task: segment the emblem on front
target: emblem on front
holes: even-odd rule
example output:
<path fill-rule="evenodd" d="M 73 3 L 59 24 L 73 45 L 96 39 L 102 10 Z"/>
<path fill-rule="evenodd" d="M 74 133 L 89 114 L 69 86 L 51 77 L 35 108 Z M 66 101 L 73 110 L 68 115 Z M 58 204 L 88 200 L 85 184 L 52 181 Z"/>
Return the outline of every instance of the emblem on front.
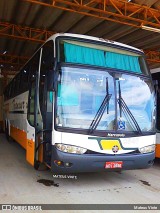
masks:
<path fill-rule="evenodd" d="M 119 149 L 120 148 L 116 145 L 115 144 L 112 148 L 112 151 L 115 153 L 117 153 Z"/>

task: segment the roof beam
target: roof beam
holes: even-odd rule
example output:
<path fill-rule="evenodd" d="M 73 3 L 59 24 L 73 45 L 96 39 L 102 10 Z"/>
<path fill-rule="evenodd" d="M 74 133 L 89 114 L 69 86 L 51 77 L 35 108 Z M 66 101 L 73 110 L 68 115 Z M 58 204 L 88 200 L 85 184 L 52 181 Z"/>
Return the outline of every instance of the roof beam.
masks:
<path fill-rule="evenodd" d="M 6 70 L 10 70 L 11 73 L 15 71 L 19 71 L 20 69 L 26 62 L 29 58 L 29 57 L 20 56 L 7 54 L 0 54 L 0 68 L 2 71 L 4 75 L 6 72 Z"/>
<path fill-rule="evenodd" d="M 9 23 L 0 22 L 0 36 L 10 37 L 12 38 L 30 41 L 41 43 L 44 43 L 49 37 L 55 33 L 55 32 L 45 30 L 41 29 L 37 29 L 28 27 L 22 27 L 22 26 Z M 5 54 L 0 54 L 0 63 L 2 64 L 6 64 L 15 65 L 13 66 L 17 69 L 16 70 L 25 63 L 28 58 L 28 57 L 17 56 Z M 145 54 L 147 55 L 147 59 L 149 62 L 156 63 L 160 63 L 160 52 L 158 51 L 144 50 Z"/>
<path fill-rule="evenodd" d="M 27 63 L 25 62 L 30 58 L 28 57 L 21 56 L 6 54 L 0 54 L 0 64 L 5 64 L 16 65 L 20 65 L 18 66 L 25 64 L 23 63 Z"/>
<path fill-rule="evenodd" d="M 8 77 L 6 76 L 14 76 L 19 72 L 15 71 L 11 71 L 8 69 L 4 70 L 3 69 L 2 73 L 5 79 L 6 78 Z"/>
<path fill-rule="evenodd" d="M 146 50 L 144 51 L 147 58 L 147 61 L 153 63 L 160 63 L 160 52 L 156 51 L 148 50 Z"/>
<path fill-rule="evenodd" d="M 45 0 L 39 1 L 41 0 L 21 0 L 23 1 L 36 4 L 53 8 L 56 8 L 64 10 L 71 12 L 75 12 L 81 14 L 98 18 L 111 21 L 122 24 L 128 25 L 139 28 L 142 28 L 142 26 L 147 26 L 160 29 L 160 14 L 159 10 L 151 8 L 147 6 L 137 4 L 125 1 L 126 0 L 71 0 L 50 0 L 50 3 L 46 3 L 46 1 Z"/>
<path fill-rule="evenodd" d="M 44 30 L 43 29 L 39 29 L 27 27 L 23 27 L 19 25 L 4 22 L 0 22 L 0 36 L 8 37 L 16 39 L 31 41 L 43 44 L 47 39 L 55 33 L 56 32 Z M 0 54 L 0 57 L 5 56 L 2 54 Z M 156 53 L 159 54 L 159 51 Z M 154 52 L 156 52 L 155 50 Z"/>
<path fill-rule="evenodd" d="M 56 32 L 53 32 L 41 29 L 37 29 L 29 27 L 25 27 L 18 25 L 13 24 L 4 22 L 0 22 L 0 34 L 1 36 L 10 37 L 15 39 L 19 39 L 32 41 L 35 42 L 44 43 L 49 37 L 55 33 Z"/>

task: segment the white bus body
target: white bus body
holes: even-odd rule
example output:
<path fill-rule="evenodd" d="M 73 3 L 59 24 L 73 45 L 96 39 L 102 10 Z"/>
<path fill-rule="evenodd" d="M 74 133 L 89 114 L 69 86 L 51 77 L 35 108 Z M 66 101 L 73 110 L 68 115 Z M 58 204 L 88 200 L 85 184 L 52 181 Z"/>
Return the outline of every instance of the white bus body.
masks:
<path fill-rule="evenodd" d="M 152 84 L 151 77 L 145 61 L 143 52 L 138 49 L 120 43 L 93 37 L 73 34 L 56 34 L 49 38 L 45 43 L 24 66 L 7 87 L 4 93 L 4 127 L 7 138 L 12 138 L 17 141 L 20 145 L 26 149 L 26 160 L 37 169 L 40 163 L 43 163 L 51 169 L 53 173 L 65 173 L 107 171 L 147 168 L 153 165 L 155 154 L 155 107 L 154 90 Z"/>

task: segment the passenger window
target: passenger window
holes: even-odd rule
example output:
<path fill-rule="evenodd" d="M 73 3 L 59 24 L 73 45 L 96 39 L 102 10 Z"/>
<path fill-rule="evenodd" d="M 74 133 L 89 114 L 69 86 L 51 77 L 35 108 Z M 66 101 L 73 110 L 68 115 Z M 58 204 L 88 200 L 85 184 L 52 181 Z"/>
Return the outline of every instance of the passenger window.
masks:
<path fill-rule="evenodd" d="M 38 113 L 34 111 L 37 109 L 35 109 L 35 105 L 36 95 L 35 97 L 36 91 L 36 76 L 38 72 L 39 66 L 39 61 L 40 51 L 38 51 L 33 57 L 30 62 L 31 63 L 29 75 L 29 90 L 30 88 L 29 95 L 28 112 L 28 119 L 29 123 L 33 126 L 35 126 L 35 113 Z"/>
<path fill-rule="evenodd" d="M 18 95 L 19 93 L 20 95 L 19 87 L 20 89 L 20 74 L 18 74 L 15 79 L 15 85 L 14 92 L 14 96 Z"/>
<path fill-rule="evenodd" d="M 11 83 L 10 88 L 10 96 L 9 94 L 10 98 L 13 98 L 15 95 L 15 83 L 16 79 L 14 78 Z"/>
<path fill-rule="evenodd" d="M 50 120 L 52 116 L 48 113 L 52 111 L 52 104 L 49 100 L 49 98 L 47 94 L 47 85 L 46 87 L 47 81 L 47 72 L 51 70 L 53 70 L 54 56 L 54 52 L 53 41 L 49 41 L 43 46 L 42 51 L 41 65 L 40 74 L 39 91 L 39 99 L 40 109 L 43 120 L 44 121 L 46 117 L 47 116 L 48 116 L 48 120 Z"/>

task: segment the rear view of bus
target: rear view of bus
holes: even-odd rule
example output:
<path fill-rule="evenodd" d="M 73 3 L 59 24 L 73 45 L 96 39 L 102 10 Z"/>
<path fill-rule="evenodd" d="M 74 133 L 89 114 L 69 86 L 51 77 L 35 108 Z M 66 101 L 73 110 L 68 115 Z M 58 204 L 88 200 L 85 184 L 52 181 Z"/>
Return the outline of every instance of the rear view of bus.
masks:
<path fill-rule="evenodd" d="M 147 66 L 143 52 L 135 48 L 115 42 L 105 40 L 93 37 L 70 34 L 56 34 L 49 39 L 37 52 L 25 67 L 30 66 L 30 68 L 24 70 L 29 73 L 28 81 L 28 85 L 24 91 L 16 96 L 6 99 L 5 105 L 8 107 L 18 96 L 20 100 L 26 99 L 27 105 L 26 110 L 21 118 L 21 125 L 23 122 L 23 130 L 26 135 L 25 147 L 27 160 L 35 167 L 41 162 L 45 163 L 55 173 L 95 172 L 102 171 L 109 171 L 146 168 L 152 166 L 155 156 L 155 106 L 154 89 L 152 85 L 151 77 Z M 9 109 L 5 121 L 7 130 L 13 128 L 13 120 L 16 119 L 17 125 L 20 118 L 16 118 L 16 113 L 12 116 Z M 11 130 L 6 133 L 13 137 Z M 22 128 L 19 124 L 18 129 Z"/>

